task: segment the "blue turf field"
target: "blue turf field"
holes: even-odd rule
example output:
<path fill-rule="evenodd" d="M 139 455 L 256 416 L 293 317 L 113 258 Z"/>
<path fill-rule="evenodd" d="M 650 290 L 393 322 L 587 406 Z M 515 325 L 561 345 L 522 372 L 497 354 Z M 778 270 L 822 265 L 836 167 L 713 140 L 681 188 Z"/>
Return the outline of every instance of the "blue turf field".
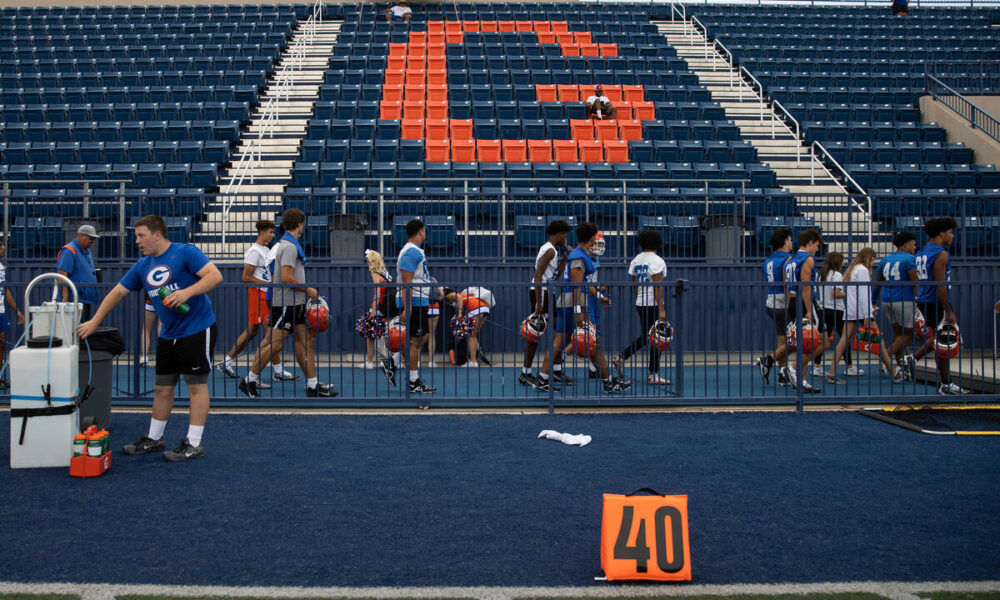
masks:
<path fill-rule="evenodd" d="M 73 480 L 62 470 L 0 471 L 2 503 L 0 558 L 4 580 L 253 585 L 588 585 L 599 572 L 598 551 L 602 492 L 625 493 L 642 486 L 689 495 L 693 577 L 699 583 L 995 579 L 1000 569 L 1000 439 L 922 436 L 851 413 L 722 413 L 523 416 L 211 416 L 205 437 L 207 457 L 188 464 L 167 464 L 157 456 L 115 457 L 112 471 L 97 480 Z M 147 416 L 115 414 L 115 448 L 146 431 Z M 542 428 L 591 434 L 595 442 L 581 449 L 535 438 Z M 173 418 L 166 434 L 174 442 L 185 434 L 186 416 Z M 0 459 L 7 462 L 8 430 L 2 427 Z"/>

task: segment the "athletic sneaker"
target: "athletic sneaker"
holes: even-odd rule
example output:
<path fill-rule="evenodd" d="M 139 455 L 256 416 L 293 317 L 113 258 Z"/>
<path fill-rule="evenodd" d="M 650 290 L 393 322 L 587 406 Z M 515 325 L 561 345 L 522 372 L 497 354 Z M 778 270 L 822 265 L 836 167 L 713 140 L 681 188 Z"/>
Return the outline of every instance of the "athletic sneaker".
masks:
<path fill-rule="evenodd" d="M 944 395 L 961 395 L 970 394 L 969 390 L 962 388 L 958 385 L 952 382 L 946 384 L 942 383 L 939 388 L 939 394 Z"/>
<path fill-rule="evenodd" d="M 519 376 L 518 380 L 519 384 L 534 387 L 538 384 L 538 380 L 533 373 L 526 373 L 522 372 Z"/>
<path fill-rule="evenodd" d="M 846 384 L 846 380 L 840 378 L 836 375 L 826 374 L 824 378 L 827 383 L 839 385 Z"/>
<path fill-rule="evenodd" d="M 785 387 L 789 385 L 789 379 L 787 371 L 787 367 L 781 367 L 779 370 L 779 374 L 777 382 L 779 386 Z"/>
<path fill-rule="evenodd" d="M 395 378 L 395 370 L 390 359 L 383 359 L 379 362 L 379 366 L 390 385 L 394 386 L 396 385 Z"/>
<path fill-rule="evenodd" d="M 230 365 L 225 363 L 221 363 L 219 368 L 227 377 L 235 379 L 239 377 L 237 371 Z"/>
<path fill-rule="evenodd" d="M 376 368 L 376 363 L 374 362 L 369 362 L 365 361 L 363 364 L 363 369 L 368 370 L 372 370 Z"/>
<path fill-rule="evenodd" d="M 774 358 L 768 355 L 765 355 L 755 360 L 755 364 L 758 368 L 765 384 L 769 384 L 769 374 L 774 363 Z"/>
<path fill-rule="evenodd" d="M 548 379 L 543 379 L 540 377 L 536 378 L 536 383 L 532 387 L 537 391 L 546 392 L 553 391 L 558 392 L 559 388 L 554 386 L 550 383 Z"/>
<path fill-rule="evenodd" d="M 141 439 L 131 444 L 125 445 L 122 449 L 123 453 L 127 455 L 135 455 L 155 451 L 164 451 L 165 445 L 162 438 L 158 440 L 154 440 L 145 435 Z"/>
<path fill-rule="evenodd" d="M 911 354 L 910 354 L 903 357 L 903 364 L 904 376 L 905 380 L 909 381 L 913 381 L 915 376 L 916 358 Z"/>
<path fill-rule="evenodd" d="M 650 373 L 647 377 L 647 385 L 669 385 L 670 381 L 661 377 L 658 373 Z"/>
<path fill-rule="evenodd" d="M 902 367 L 896 367 L 893 372 L 892 377 L 893 384 L 897 383 L 901 383 L 904 379 L 904 373 Z"/>
<path fill-rule="evenodd" d="M 257 385 L 259 390 L 268 390 L 272 389 L 272 384 L 262 381 L 263 380 L 258 380 Z"/>
<path fill-rule="evenodd" d="M 245 378 L 240 381 L 239 386 L 240 391 L 249 397 L 254 398 L 259 397 L 258 383 L 250 381 Z"/>
<path fill-rule="evenodd" d="M 556 382 L 561 383 L 565 385 L 571 385 L 575 382 L 572 378 L 564 374 L 563 371 L 554 371 L 552 374 L 552 379 Z"/>
<path fill-rule="evenodd" d="M 318 382 L 317 386 L 313 388 L 306 387 L 306 397 L 333 397 L 338 394 L 333 385 L 321 382 Z"/>
<path fill-rule="evenodd" d="M 816 394 L 821 393 L 822 390 L 811 385 L 809 381 L 803 381 L 803 392 L 806 393 Z"/>
<path fill-rule="evenodd" d="M 797 384 L 796 373 L 790 369 L 786 369 L 788 380 L 788 386 L 794 389 L 797 389 Z M 812 386 L 809 381 L 803 381 L 803 393 L 820 393 L 821 389 Z"/>
<path fill-rule="evenodd" d="M 588 369 L 588 378 L 591 379 L 601 379 L 599 374 L 597 370 L 592 370 Z"/>
<path fill-rule="evenodd" d="M 468 362 L 463 366 L 466 368 L 479 368 L 479 364 L 476 362 Z"/>
<path fill-rule="evenodd" d="M 165 460 L 173 462 L 181 461 L 201 457 L 205 455 L 205 453 L 202 446 L 192 446 L 186 437 L 176 448 L 171 451 L 166 451 L 162 453 Z"/>
<path fill-rule="evenodd" d="M 625 391 L 631 386 L 631 382 L 624 381 L 616 377 L 609 382 L 607 381 L 602 382 L 605 393 L 611 394 Z"/>
<path fill-rule="evenodd" d="M 420 380 L 409 382 L 409 392 L 413 394 L 428 394 L 436 392 L 437 388 L 432 387 L 425 384 Z"/>
<path fill-rule="evenodd" d="M 857 365 L 852 365 L 846 370 L 846 375 L 851 377 L 858 376 L 863 376 L 865 372 L 862 368 L 861 370 Z"/>
<path fill-rule="evenodd" d="M 272 379 L 276 381 L 294 381 L 298 379 L 298 376 L 287 371 L 283 371 L 279 373 L 273 372 Z"/>
<path fill-rule="evenodd" d="M 813 375 L 817 377 L 824 377 L 826 374 L 825 369 L 820 365 L 814 365 L 812 371 Z"/>

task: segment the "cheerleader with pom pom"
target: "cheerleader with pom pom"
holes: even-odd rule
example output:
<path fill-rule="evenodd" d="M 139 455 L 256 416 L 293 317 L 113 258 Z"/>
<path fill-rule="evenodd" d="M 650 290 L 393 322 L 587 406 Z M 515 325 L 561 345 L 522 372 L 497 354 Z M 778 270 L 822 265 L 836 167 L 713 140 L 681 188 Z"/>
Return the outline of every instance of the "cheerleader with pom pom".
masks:
<path fill-rule="evenodd" d="M 466 339 L 468 346 L 468 355 L 469 359 L 464 366 L 472 368 L 479 367 L 480 359 L 489 367 L 489 362 L 479 350 L 480 345 L 478 338 L 479 333 L 490 312 L 492 298 L 492 294 L 487 295 L 483 293 L 476 295 L 470 294 L 468 289 L 461 294 L 444 287 L 443 292 L 443 300 L 456 307 L 456 315 L 451 321 L 452 332 L 456 339 Z"/>
<path fill-rule="evenodd" d="M 395 365 L 399 362 L 391 358 L 385 339 L 388 320 L 394 316 L 396 311 L 395 300 L 389 296 L 394 296 L 394 289 L 390 287 L 375 287 L 371 304 L 366 314 L 359 319 L 356 325 L 356 329 L 360 335 L 366 339 L 366 355 L 364 369 L 373 369 L 377 366 L 382 370 L 390 384 L 395 385 Z M 392 284 L 392 277 L 386 268 L 383 258 L 379 252 L 370 249 L 365 251 L 365 259 L 373 284 L 379 285 Z"/>

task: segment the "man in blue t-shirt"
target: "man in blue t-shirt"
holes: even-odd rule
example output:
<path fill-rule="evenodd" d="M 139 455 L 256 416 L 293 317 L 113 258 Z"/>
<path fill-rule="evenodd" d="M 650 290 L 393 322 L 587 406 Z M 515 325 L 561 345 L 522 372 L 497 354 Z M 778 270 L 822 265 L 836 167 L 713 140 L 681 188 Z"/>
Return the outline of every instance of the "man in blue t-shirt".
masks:
<path fill-rule="evenodd" d="M 132 291 L 144 290 L 161 322 L 160 341 L 157 345 L 155 391 L 152 415 L 149 432 L 136 442 L 125 446 L 123 452 L 130 455 L 164 450 L 163 434 L 174 402 L 175 388 L 182 373 L 190 392 L 190 421 L 187 437 L 172 451 L 162 452 L 167 461 L 178 461 L 204 456 L 201 441 L 210 403 L 207 381 L 211 372 L 215 337 L 215 316 L 207 293 L 221 283 L 223 278 L 216 266 L 196 247 L 182 243 L 173 243 L 168 240 L 166 223 L 157 215 L 148 215 L 135 222 L 136 243 L 143 255 L 111 291 L 99 306 L 94 317 L 78 326 L 77 330 L 81 338 L 87 338 L 95 332 L 105 317 Z"/>
<path fill-rule="evenodd" d="M 419 360 L 421 347 L 427 342 L 431 332 L 429 324 L 429 313 L 431 285 L 401 288 L 396 295 L 396 305 L 399 310 L 401 322 L 408 328 L 409 344 L 409 357 L 408 368 L 409 390 L 410 394 L 428 394 L 436 392 L 436 388 L 423 383 L 419 375 Z M 399 282 L 406 284 L 428 284 L 432 283 L 427 267 L 425 254 L 421 246 L 426 239 L 426 230 L 423 222 L 418 219 L 412 219 L 406 224 L 405 229 L 408 240 L 401 250 L 397 258 L 397 277 Z M 426 403 L 421 402 L 419 406 L 423 408 L 429 407 Z"/>
<path fill-rule="evenodd" d="M 95 263 L 90 249 L 95 240 L 100 238 L 93 225 L 82 225 L 78 230 L 75 238 L 62 247 L 57 255 L 57 272 L 69 278 L 78 288 L 79 297 L 84 306 L 83 320 L 89 319 L 93 310 L 100 301 L 99 290 L 95 287 L 80 287 L 80 284 L 97 284 Z M 69 287 L 62 287 L 62 299 L 65 303 L 70 301 Z"/>
<path fill-rule="evenodd" d="M 903 358 L 903 348 L 912 345 L 916 312 L 915 299 L 918 285 L 902 285 L 898 282 L 919 282 L 919 276 L 914 257 L 916 250 L 916 239 L 914 234 L 908 231 L 903 231 L 896 234 L 893 241 L 896 251 L 883 259 L 876 268 L 875 277 L 877 281 L 895 282 L 897 285 L 882 287 L 881 302 L 885 312 L 889 317 L 893 332 L 892 353 L 897 363 L 903 369 L 905 380 L 912 380 L 913 374 L 908 368 Z"/>

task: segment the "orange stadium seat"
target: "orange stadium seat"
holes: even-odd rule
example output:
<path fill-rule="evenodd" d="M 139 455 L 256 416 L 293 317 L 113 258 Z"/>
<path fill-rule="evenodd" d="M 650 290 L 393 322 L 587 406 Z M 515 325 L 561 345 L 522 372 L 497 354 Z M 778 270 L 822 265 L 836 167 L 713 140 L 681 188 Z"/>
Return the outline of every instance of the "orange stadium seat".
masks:
<path fill-rule="evenodd" d="M 447 100 L 447 85 L 428 85 L 426 89 L 427 101 L 446 102 Z"/>
<path fill-rule="evenodd" d="M 498 32 L 498 25 L 496 21 L 480 21 L 480 30 L 483 32 Z"/>
<path fill-rule="evenodd" d="M 431 21 L 427 23 L 427 30 L 430 34 L 432 32 L 436 33 L 440 33 L 444 32 L 444 22 L 438 21 Z"/>
<path fill-rule="evenodd" d="M 501 162 L 502 158 L 501 151 L 501 140 L 475 140 L 476 145 L 477 157 L 477 162 Z"/>
<path fill-rule="evenodd" d="M 449 122 L 451 140 L 469 140 L 473 139 L 473 121 L 470 119 L 454 119 Z"/>
<path fill-rule="evenodd" d="M 579 86 L 575 85 L 557 85 L 558 95 L 558 102 L 576 102 L 580 100 L 580 93 Z"/>
<path fill-rule="evenodd" d="M 594 120 L 594 122 L 596 137 L 599 140 L 615 140 L 619 139 L 617 122 L 615 120 L 601 121 Z"/>
<path fill-rule="evenodd" d="M 401 102 L 403 99 L 403 86 L 398 84 L 392 85 L 384 85 L 382 89 L 382 101 L 392 101 Z"/>
<path fill-rule="evenodd" d="M 629 120 L 633 118 L 632 105 L 628 102 L 622 102 L 615 104 L 617 111 L 616 119 Z"/>
<path fill-rule="evenodd" d="M 402 102 L 398 101 L 382 101 L 380 105 L 380 119 L 387 120 L 398 120 L 402 118 Z"/>
<path fill-rule="evenodd" d="M 467 33 L 477 33 L 481 31 L 481 23 L 478 21 L 462 21 L 462 30 Z"/>
<path fill-rule="evenodd" d="M 425 56 L 406 56 L 406 70 L 409 71 L 419 70 L 426 71 L 427 67 L 427 60 Z"/>
<path fill-rule="evenodd" d="M 530 163 L 531 162 L 552 162 L 552 144 L 551 140 L 527 140 Z"/>
<path fill-rule="evenodd" d="M 603 141 L 605 160 L 608 162 L 616 163 L 621 162 L 628 162 L 628 142 L 623 140 L 608 140 Z"/>
<path fill-rule="evenodd" d="M 556 34 L 550 31 L 544 31 L 535 33 L 540 44 L 556 44 Z"/>
<path fill-rule="evenodd" d="M 564 32 L 568 32 L 568 22 L 564 21 L 552 21 L 551 26 L 552 31 L 557 33 Z"/>
<path fill-rule="evenodd" d="M 641 121 L 635 120 L 630 120 L 618 119 L 619 139 L 629 141 L 639 141 L 643 139 L 642 134 L 642 125 Z"/>
<path fill-rule="evenodd" d="M 599 48 L 599 55 L 607 57 L 618 57 L 618 48 L 617 44 L 611 43 L 601 43 L 603 44 L 598 44 Z"/>
<path fill-rule="evenodd" d="M 591 162 L 604 162 L 604 148 L 601 141 L 595 140 L 580 140 L 577 142 L 579 149 L 579 156 L 580 162 L 590 163 Z"/>
<path fill-rule="evenodd" d="M 517 32 L 529 32 L 533 31 L 532 25 L 532 21 L 515 21 L 515 28 Z"/>
<path fill-rule="evenodd" d="M 600 55 L 598 45 L 594 44 L 580 44 L 580 52 L 581 56 L 588 57 L 596 57 Z"/>
<path fill-rule="evenodd" d="M 389 56 L 406 56 L 407 52 L 408 44 L 406 43 L 389 43 Z"/>
<path fill-rule="evenodd" d="M 476 142 L 471 139 L 457 139 L 451 138 L 451 158 L 452 162 L 476 162 Z"/>
<path fill-rule="evenodd" d="M 404 82 L 404 75 L 405 71 L 401 69 L 397 70 L 386 70 L 384 77 L 384 83 L 388 85 L 402 85 Z"/>
<path fill-rule="evenodd" d="M 406 119 L 423 119 L 425 116 L 425 102 L 422 100 L 405 100 L 403 103 L 403 117 Z"/>
<path fill-rule="evenodd" d="M 448 119 L 428 119 L 426 122 L 426 139 L 431 140 L 444 140 L 449 139 L 448 123 Z"/>
<path fill-rule="evenodd" d="M 407 69 L 405 74 L 406 78 L 406 84 L 409 85 L 413 84 L 426 85 L 426 69 Z"/>
<path fill-rule="evenodd" d="M 554 161 L 559 162 L 578 162 L 579 156 L 578 143 L 574 140 L 553 140 Z"/>
<path fill-rule="evenodd" d="M 403 118 L 401 126 L 402 128 L 402 139 L 413 140 L 420 140 L 424 138 L 424 121 L 422 118 L 416 119 L 418 118 L 411 119 Z"/>
<path fill-rule="evenodd" d="M 607 96 L 612 103 L 619 103 L 623 101 L 622 90 L 622 86 L 617 84 L 613 85 L 607 85 L 603 86 L 604 95 Z"/>
<path fill-rule="evenodd" d="M 435 139 L 429 139 L 425 141 L 426 153 L 426 162 L 448 162 L 450 155 L 450 141 L 445 139 L 441 140 Z"/>
<path fill-rule="evenodd" d="M 499 32 L 516 32 L 516 26 L 514 21 L 497 21 Z"/>
<path fill-rule="evenodd" d="M 562 46 L 571 45 L 575 43 L 574 32 L 566 32 L 558 33 L 556 37 L 557 37 L 557 42 Z"/>
<path fill-rule="evenodd" d="M 532 21 L 532 30 L 536 32 L 551 32 L 551 23 L 547 21 Z"/>
<path fill-rule="evenodd" d="M 446 43 L 451 44 L 462 44 L 464 40 L 464 36 L 463 32 L 459 31 L 455 32 L 454 31 L 450 32 L 446 32 Z"/>
<path fill-rule="evenodd" d="M 537 101 L 542 102 L 558 102 L 558 94 L 556 85 L 552 84 L 535 84 Z"/>
<path fill-rule="evenodd" d="M 639 85 L 626 85 L 622 87 L 624 95 L 624 100 L 631 102 L 641 102 L 645 100 L 644 97 L 643 86 Z"/>
<path fill-rule="evenodd" d="M 502 140 L 503 161 L 508 162 L 527 162 L 527 147 L 526 140 Z"/>
<path fill-rule="evenodd" d="M 560 44 L 563 56 L 581 56 L 580 46 L 577 44 Z"/>
<path fill-rule="evenodd" d="M 406 56 L 388 56 L 387 59 L 387 63 L 386 70 L 405 70 L 406 62 Z"/>
<path fill-rule="evenodd" d="M 593 121 L 589 119 L 572 119 L 570 122 L 572 139 L 577 140 L 590 140 L 594 139 L 594 130 Z"/>
<path fill-rule="evenodd" d="M 632 109 L 634 118 L 641 121 L 648 120 L 655 120 L 655 105 L 651 102 L 632 102 Z"/>

